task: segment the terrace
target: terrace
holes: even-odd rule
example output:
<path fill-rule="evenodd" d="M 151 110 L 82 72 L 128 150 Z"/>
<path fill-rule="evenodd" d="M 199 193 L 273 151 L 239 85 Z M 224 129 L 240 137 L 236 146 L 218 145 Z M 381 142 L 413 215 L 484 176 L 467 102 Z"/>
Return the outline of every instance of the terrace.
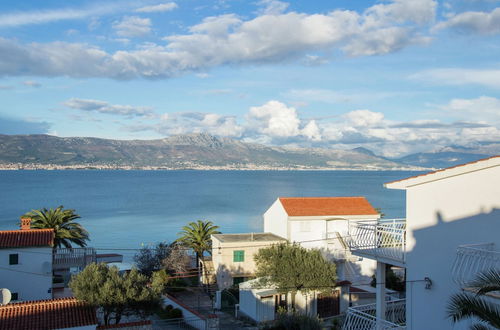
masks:
<path fill-rule="evenodd" d="M 96 261 L 96 252 L 94 248 L 59 248 L 54 251 L 53 256 L 53 269 L 62 269 L 74 267 L 78 267 L 82 268 L 91 263 Z"/>
<path fill-rule="evenodd" d="M 387 220 L 352 221 L 349 226 L 349 237 L 347 242 L 352 253 L 359 256 L 377 260 L 378 261 L 402 267 L 405 267 L 406 233 L 406 219 L 397 219 Z"/>
<path fill-rule="evenodd" d="M 468 284 L 478 273 L 491 269 L 500 269 L 500 251 L 496 250 L 494 243 L 484 243 L 482 244 L 462 245 L 457 248 L 456 256 L 452 268 L 452 275 L 454 282 L 458 284 L 462 288 L 467 288 Z"/>
<path fill-rule="evenodd" d="M 345 320 L 342 329 L 346 330 L 350 330 L 354 329 L 359 330 L 371 330 L 378 329 L 376 330 L 397 329 L 406 329 L 406 302 L 403 298 L 399 300 L 389 301 L 386 304 L 386 308 L 385 319 L 378 319 L 376 316 L 376 304 L 371 304 L 352 307 L 348 308 Z"/>

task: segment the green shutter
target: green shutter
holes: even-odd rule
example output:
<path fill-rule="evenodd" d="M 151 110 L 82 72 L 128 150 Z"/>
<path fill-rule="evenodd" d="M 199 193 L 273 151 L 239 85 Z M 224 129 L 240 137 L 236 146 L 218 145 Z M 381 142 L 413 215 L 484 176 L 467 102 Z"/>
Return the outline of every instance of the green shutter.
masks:
<path fill-rule="evenodd" d="M 234 251 L 233 252 L 233 262 L 244 262 L 244 250 L 236 250 Z"/>
<path fill-rule="evenodd" d="M 18 254 L 10 254 L 9 257 L 9 265 L 17 265 L 19 263 L 19 259 Z"/>

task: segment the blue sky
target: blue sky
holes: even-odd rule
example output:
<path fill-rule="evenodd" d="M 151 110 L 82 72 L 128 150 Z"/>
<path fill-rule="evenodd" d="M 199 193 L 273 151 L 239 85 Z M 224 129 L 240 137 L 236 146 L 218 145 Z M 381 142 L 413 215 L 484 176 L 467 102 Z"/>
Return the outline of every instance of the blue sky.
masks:
<path fill-rule="evenodd" d="M 4 1 L 0 5 L 0 134 L 26 134 L 43 133 L 61 136 L 87 136 L 121 139 L 155 139 L 177 134 L 204 132 L 254 142 L 276 145 L 311 146 L 347 149 L 362 146 L 388 156 L 439 150 L 447 146 L 473 147 L 500 142 L 500 1 L 492 0 L 292 1 L 259 0 L 255 1 L 231 0 L 207 1 L 196 0 L 162 1 Z"/>

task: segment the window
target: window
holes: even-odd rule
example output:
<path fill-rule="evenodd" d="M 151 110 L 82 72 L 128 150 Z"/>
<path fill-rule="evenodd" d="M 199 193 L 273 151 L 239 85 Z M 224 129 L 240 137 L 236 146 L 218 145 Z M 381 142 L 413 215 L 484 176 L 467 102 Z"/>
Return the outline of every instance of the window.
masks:
<path fill-rule="evenodd" d="M 18 294 L 16 291 L 15 293 L 11 293 L 11 300 L 14 301 L 18 300 Z"/>
<path fill-rule="evenodd" d="M 18 254 L 9 254 L 9 265 L 17 265 L 19 262 L 19 258 Z"/>
<path fill-rule="evenodd" d="M 234 251 L 233 252 L 233 262 L 244 262 L 244 250 L 236 250 Z"/>

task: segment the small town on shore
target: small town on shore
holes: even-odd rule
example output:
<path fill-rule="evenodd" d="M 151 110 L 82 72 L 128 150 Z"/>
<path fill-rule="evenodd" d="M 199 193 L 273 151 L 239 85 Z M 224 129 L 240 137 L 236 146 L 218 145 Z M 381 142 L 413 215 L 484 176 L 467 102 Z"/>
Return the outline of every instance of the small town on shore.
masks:
<path fill-rule="evenodd" d="M 384 188 L 406 191 L 406 219 L 389 219 L 364 196 L 324 196 L 310 197 L 278 196 L 271 206 L 263 205 L 263 232 L 224 233 L 224 228 L 207 219 L 188 221 L 179 231 L 176 241 L 138 247 L 130 265 L 120 253 L 106 253 L 100 248 L 87 245 L 91 234 L 84 227 L 76 210 L 61 206 L 28 211 L 20 216 L 19 230 L 13 219 L 12 230 L 0 230 L 0 329 L 328 329 L 467 329 L 473 327 L 497 328 L 499 324 L 500 296 L 500 237 L 498 228 L 500 212 L 500 155 L 484 159 L 385 183 Z"/>

